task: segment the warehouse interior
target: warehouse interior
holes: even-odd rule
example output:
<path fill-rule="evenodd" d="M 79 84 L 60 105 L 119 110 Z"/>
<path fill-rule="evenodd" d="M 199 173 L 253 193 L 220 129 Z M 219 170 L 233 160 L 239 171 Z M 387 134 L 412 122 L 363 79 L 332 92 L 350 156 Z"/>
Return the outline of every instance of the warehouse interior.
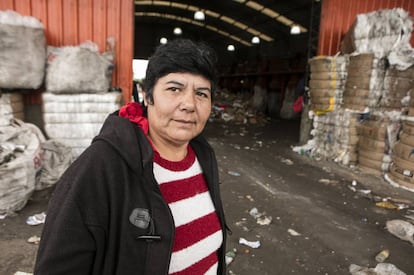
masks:
<path fill-rule="evenodd" d="M 378 154 L 360 154 L 361 127 L 367 127 L 366 136 L 371 137 L 373 131 L 378 131 L 380 140 L 384 138 L 383 127 L 393 127 L 394 141 L 399 137 L 405 117 L 413 117 L 414 100 L 408 96 L 412 89 L 412 72 L 414 61 L 412 16 L 414 7 L 408 1 L 343 1 L 325 0 L 259 1 L 235 0 L 219 2 L 197 1 L 130 1 L 49 2 L 38 6 L 34 0 L 30 5 L 21 5 L 19 1 L 0 2 L 0 11 L 4 12 L 6 19 L 28 17 L 37 24 L 33 27 L 3 24 L 5 45 L 13 44 L 1 65 L 10 73 L 1 75 L 2 100 L 7 107 L 2 123 L 8 127 L 14 117 L 37 125 L 48 138 L 64 141 L 79 155 L 98 132 L 107 114 L 132 100 L 133 77 L 131 62 L 134 58 L 147 59 L 163 39 L 169 40 L 180 37 L 206 42 L 215 49 L 218 55 L 219 90 L 213 106 L 212 119 L 247 125 L 262 125 L 282 119 L 290 119 L 295 126 L 300 127 L 300 145 L 313 140 L 312 149 L 302 149 L 315 157 L 338 161 L 345 165 L 364 164 L 381 173 L 389 170 L 393 145 L 381 140 L 381 145 L 367 141 L 368 152 Z M 412 138 L 412 119 L 405 124 L 403 133 Z M 361 118 L 375 118 L 363 126 L 359 124 Z M 409 166 L 413 163 L 399 162 L 400 167 Z M 20 56 L 32 56 L 31 60 L 21 59 Z M 199 12 L 203 13 L 202 19 L 194 17 Z M 411 185 L 412 179 L 402 178 Z M 65 51 L 66 55 L 61 55 L 58 51 Z M 55 55 L 51 48 L 58 49 Z M 18 33 L 15 28 L 25 30 Z M 181 32 L 173 33 L 179 27 Z M 75 58 L 65 59 L 68 55 Z M 295 26 L 298 31 L 292 33 Z"/>
<path fill-rule="evenodd" d="M 257 1 L 234 0 L 230 1 L 152 1 L 139 0 L 134 2 L 135 8 L 134 21 L 134 58 L 141 59 L 146 59 L 160 42 L 180 37 L 205 42 L 215 50 L 218 56 L 219 87 L 231 93 L 242 94 L 246 96 L 253 94 L 255 85 L 260 85 L 270 93 L 275 96 L 271 107 L 262 108 L 264 113 L 272 117 L 279 117 L 280 110 L 286 88 L 295 89 L 301 82 L 307 73 L 307 60 L 316 54 L 317 46 L 321 2 L 316 0 L 272 1 L 265 0 Z M 203 16 L 198 19 L 197 14 L 201 12 Z"/>

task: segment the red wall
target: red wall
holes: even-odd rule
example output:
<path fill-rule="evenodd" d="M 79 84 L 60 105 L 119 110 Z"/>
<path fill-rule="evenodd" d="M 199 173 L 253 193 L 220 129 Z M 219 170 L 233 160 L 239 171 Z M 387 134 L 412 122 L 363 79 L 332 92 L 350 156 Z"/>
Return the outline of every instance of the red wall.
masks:
<path fill-rule="evenodd" d="M 412 0 L 334 0 L 322 0 L 320 30 L 319 34 L 318 55 L 334 55 L 339 51 L 342 38 L 347 32 L 358 14 L 371 12 L 376 10 L 383 9 L 402 8 L 408 12 L 412 18 L 414 15 L 414 4 Z M 411 40 L 411 44 L 414 45 L 414 38 L 412 35 Z"/>
<path fill-rule="evenodd" d="M 134 5 L 133 0 L 123 0 L 119 1 L 111 0 L 0 0 L 0 10 L 13 10 L 22 15 L 27 15 L 35 17 L 42 22 L 45 28 L 45 33 L 48 45 L 56 46 L 73 45 L 77 45 L 86 41 L 90 40 L 99 46 L 100 51 L 105 51 L 106 45 L 106 39 L 111 36 L 115 38 L 115 68 L 113 78 L 113 85 L 121 87 L 125 101 L 130 101 L 132 90 L 132 80 L 133 78 L 132 67 L 134 35 Z"/>

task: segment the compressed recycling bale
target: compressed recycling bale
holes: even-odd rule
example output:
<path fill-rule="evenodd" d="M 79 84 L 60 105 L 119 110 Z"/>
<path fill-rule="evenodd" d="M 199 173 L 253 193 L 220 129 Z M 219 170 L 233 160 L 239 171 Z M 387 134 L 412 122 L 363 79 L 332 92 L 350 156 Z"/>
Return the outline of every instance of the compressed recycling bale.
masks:
<path fill-rule="evenodd" d="M 12 89 L 38 89 L 42 84 L 44 79 L 46 62 L 46 42 L 43 25 L 34 17 L 24 16 L 12 11 L 0 11 L 0 87 Z"/>
<path fill-rule="evenodd" d="M 76 157 L 85 149 L 89 146 L 92 140 L 99 132 L 103 123 L 109 114 L 119 109 L 122 99 L 122 94 L 118 92 L 99 93 L 65 94 L 56 94 L 48 92 L 42 94 L 43 104 L 43 112 L 44 128 L 48 137 L 57 141 L 71 148 L 74 156 Z"/>
<path fill-rule="evenodd" d="M 401 8 L 395 8 L 393 9 L 384 9 L 362 14 L 358 14 L 341 43 L 340 48 L 342 53 L 351 53 L 355 52 L 360 53 L 377 53 L 378 55 L 385 56 L 395 48 L 409 45 L 412 31 L 412 20 L 408 12 Z"/>
<path fill-rule="evenodd" d="M 49 56 L 52 56 L 48 65 L 46 76 L 46 88 L 48 92 L 61 93 L 91 93 L 108 92 L 111 84 L 113 65 L 113 55 L 110 53 L 101 54 L 92 48 L 91 46 L 68 46 L 57 49 L 49 46 Z"/>

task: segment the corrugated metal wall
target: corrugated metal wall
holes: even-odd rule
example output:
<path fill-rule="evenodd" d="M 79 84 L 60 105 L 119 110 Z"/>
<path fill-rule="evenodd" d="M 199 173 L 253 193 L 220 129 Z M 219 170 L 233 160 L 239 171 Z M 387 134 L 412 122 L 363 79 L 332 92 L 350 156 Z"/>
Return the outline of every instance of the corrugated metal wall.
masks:
<path fill-rule="evenodd" d="M 119 1 L 111 0 L 0 0 L 0 10 L 13 10 L 22 15 L 27 15 L 32 16 L 40 20 L 43 24 L 45 28 L 45 33 L 48 45 L 56 46 L 77 45 L 89 40 L 97 44 L 100 51 L 105 51 L 107 37 L 115 37 L 115 69 L 113 77 L 113 85 L 121 87 L 123 92 L 124 100 L 129 101 L 131 97 L 133 76 L 132 69 L 134 34 L 134 5 L 133 0 L 123 0 Z"/>
<path fill-rule="evenodd" d="M 377 10 L 382 9 L 402 8 L 409 12 L 410 16 L 414 16 L 414 3 L 410 0 L 346 0 L 348 1 L 340 0 L 322 0 L 320 30 L 319 34 L 318 55 L 334 55 L 339 51 L 342 38 L 347 32 L 357 16 L 357 14 L 366 13 Z M 414 36 L 411 39 L 411 44 L 414 45 Z"/>

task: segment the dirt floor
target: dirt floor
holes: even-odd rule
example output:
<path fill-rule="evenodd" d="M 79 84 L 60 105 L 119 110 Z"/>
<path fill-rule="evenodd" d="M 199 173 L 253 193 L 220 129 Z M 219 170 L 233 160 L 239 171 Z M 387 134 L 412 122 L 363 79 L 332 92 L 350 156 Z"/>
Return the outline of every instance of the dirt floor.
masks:
<path fill-rule="evenodd" d="M 414 209 L 414 193 L 390 186 L 380 177 L 362 173 L 357 170 L 339 166 L 331 162 L 317 161 L 293 152 L 291 147 L 297 145 L 299 133 L 299 121 L 273 120 L 264 127 L 215 123 L 210 124 L 206 133 L 216 152 L 220 168 L 221 188 L 227 219 L 232 232 L 228 240 L 228 250 L 236 250 L 236 255 L 229 266 L 229 274 L 245 275 L 260 274 L 350 274 L 349 269 L 351 264 L 369 267 L 376 267 L 375 255 L 383 249 L 388 249 L 391 253 L 385 262 L 393 264 L 407 274 L 414 274 L 414 248 L 412 244 L 397 238 L 388 232 L 385 226 L 387 220 L 402 219 Z M 0 220 L 0 274 L 11 275 L 17 271 L 32 272 L 37 246 L 27 241 L 31 236 L 41 236 L 42 225 L 32 226 L 25 223 L 29 216 L 45 211 L 52 190 L 45 190 L 35 193 L 25 208 L 14 216 Z M 375 199 L 380 200 L 387 197 L 403 202 L 410 209 L 396 210 L 375 206 Z M 251 242 L 259 242 L 261 247 L 255 248 L 239 243 L 241 238 Z M 361 190 L 371 190 L 371 197 L 364 196 Z M 257 216 L 252 215 L 251 211 L 257 209 Z"/>

